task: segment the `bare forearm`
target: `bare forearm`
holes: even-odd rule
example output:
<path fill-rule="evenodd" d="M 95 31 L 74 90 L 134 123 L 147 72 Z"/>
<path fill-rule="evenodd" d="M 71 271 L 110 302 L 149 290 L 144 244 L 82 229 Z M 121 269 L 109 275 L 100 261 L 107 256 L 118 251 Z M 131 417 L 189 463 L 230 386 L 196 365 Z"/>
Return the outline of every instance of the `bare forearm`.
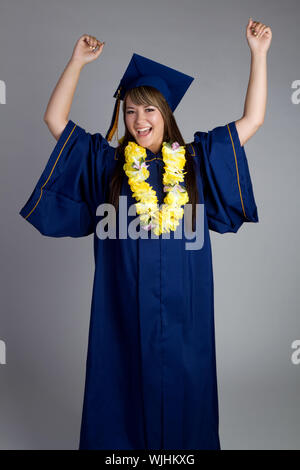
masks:
<path fill-rule="evenodd" d="M 251 53 L 251 61 L 250 74 L 247 92 L 245 100 L 244 111 L 244 117 L 250 122 L 254 124 L 261 125 L 263 122 L 265 117 L 267 97 L 267 53 Z"/>
<path fill-rule="evenodd" d="M 81 70 L 84 66 L 76 60 L 70 60 L 67 64 L 54 89 L 47 106 L 44 116 L 44 120 L 48 123 L 63 122 L 68 121 L 68 119 L 74 95 L 78 82 Z"/>

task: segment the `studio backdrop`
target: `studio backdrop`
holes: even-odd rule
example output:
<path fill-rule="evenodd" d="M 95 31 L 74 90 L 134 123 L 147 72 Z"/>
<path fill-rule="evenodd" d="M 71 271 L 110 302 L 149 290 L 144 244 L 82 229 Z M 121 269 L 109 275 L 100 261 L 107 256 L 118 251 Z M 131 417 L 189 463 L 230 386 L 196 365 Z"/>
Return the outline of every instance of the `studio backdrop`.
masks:
<path fill-rule="evenodd" d="M 191 142 L 196 131 L 207 131 L 238 119 L 242 116 L 249 75 L 250 55 L 245 36 L 245 29 L 249 16 L 272 26 L 273 38 L 268 57 L 268 91 L 266 115 L 263 125 L 245 146 L 259 217 L 259 223 L 245 224 L 235 233 L 211 233 L 214 277 L 216 354 L 219 402 L 219 428 L 222 449 L 299 449 L 300 421 L 299 401 L 300 385 L 299 256 L 299 216 L 300 34 L 299 29 L 300 5 L 297 0 L 243 0 L 202 0 L 100 1 L 56 0 L 51 2 L 32 0 L 2 0 L 0 10 L 0 47 L 1 231 L 0 404 L 0 449 L 77 449 L 81 422 L 94 269 L 93 236 L 56 238 L 43 236 L 19 214 L 41 174 L 56 143 L 43 120 L 49 97 L 72 52 L 75 43 L 82 34 L 91 34 L 107 44 L 100 58 L 82 70 L 69 117 L 76 124 L 92 134 L 98 132 L 104 135 L 109 127 L 117 84 L 134 52 L 187 73 L 195 78 L 184 99 L 175 111 L 176 120 L 186 143 Z M 125 128 L 120 118 L 118 138 L 122 136 Z"/>

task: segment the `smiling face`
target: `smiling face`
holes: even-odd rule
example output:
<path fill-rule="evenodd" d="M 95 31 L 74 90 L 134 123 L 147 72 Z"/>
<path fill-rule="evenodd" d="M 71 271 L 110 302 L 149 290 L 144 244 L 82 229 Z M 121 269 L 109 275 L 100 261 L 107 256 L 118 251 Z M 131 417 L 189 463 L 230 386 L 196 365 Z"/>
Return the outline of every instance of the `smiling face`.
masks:
<path fill-rule="evenodd" d="M 128 97 L 127 95 L 125 109 L 125 122 L 128 130 L 135 139 L 136 143 L 141 146 L 148 149 L 154 153 L 158 153 L 162 145 L 164 133 L 164 120 L 162 115 L 158 108 L 153 105 L 138 105 L 134 104 L 129 95 Z M 143 130 L 143 132 L 138 132 L 138 130 Z"/>

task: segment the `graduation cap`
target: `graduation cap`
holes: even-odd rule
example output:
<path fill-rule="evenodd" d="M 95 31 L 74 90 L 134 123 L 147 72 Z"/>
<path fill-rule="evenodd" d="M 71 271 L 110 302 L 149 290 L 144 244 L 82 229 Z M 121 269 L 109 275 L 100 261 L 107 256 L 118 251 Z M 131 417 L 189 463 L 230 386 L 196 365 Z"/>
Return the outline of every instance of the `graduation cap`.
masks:
<path fill-rule="evenodd" d="M 107 142 L 111 140 L 117 128 L 119 115 L 120 100 L 123 100 L 127 91 L 133 88 L 144 85 L 152 86 L 162 93 L 173 113 L 176 108 L 194 79 L 194 78 L 174 69 L 149 59 L 143 56 L 134 53 L 114 95 L 116 101 L 110 126 L 106 136 Z"/>

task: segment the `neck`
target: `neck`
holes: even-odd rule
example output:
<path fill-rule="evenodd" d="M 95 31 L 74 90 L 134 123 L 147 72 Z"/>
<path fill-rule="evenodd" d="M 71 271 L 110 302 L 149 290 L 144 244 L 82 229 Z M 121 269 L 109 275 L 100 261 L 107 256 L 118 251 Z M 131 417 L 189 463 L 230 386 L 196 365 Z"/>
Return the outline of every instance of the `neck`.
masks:
<path fill-rule="evenodd" d="M 161 150 L 161 143 L 158 147 L 158 145 L 153 145 L 149 147 L 145 147 L 147 148 L 153 153 L 155 154 L 160 152 L 159 151 Z"/>
<path fill-rule="evenodd" d="M 138 143 L 134 138 L 134 142 L 141 147 L 144 147 L 145 149 L 149 149 L 152 153 L 156 154 L 159 153 L 162 147 L 163 141 L 163 139 L 161 140 L 159 144 L 155 143 L 150 145 L 151 146 L 145 146 L 145 147 Z"/>

